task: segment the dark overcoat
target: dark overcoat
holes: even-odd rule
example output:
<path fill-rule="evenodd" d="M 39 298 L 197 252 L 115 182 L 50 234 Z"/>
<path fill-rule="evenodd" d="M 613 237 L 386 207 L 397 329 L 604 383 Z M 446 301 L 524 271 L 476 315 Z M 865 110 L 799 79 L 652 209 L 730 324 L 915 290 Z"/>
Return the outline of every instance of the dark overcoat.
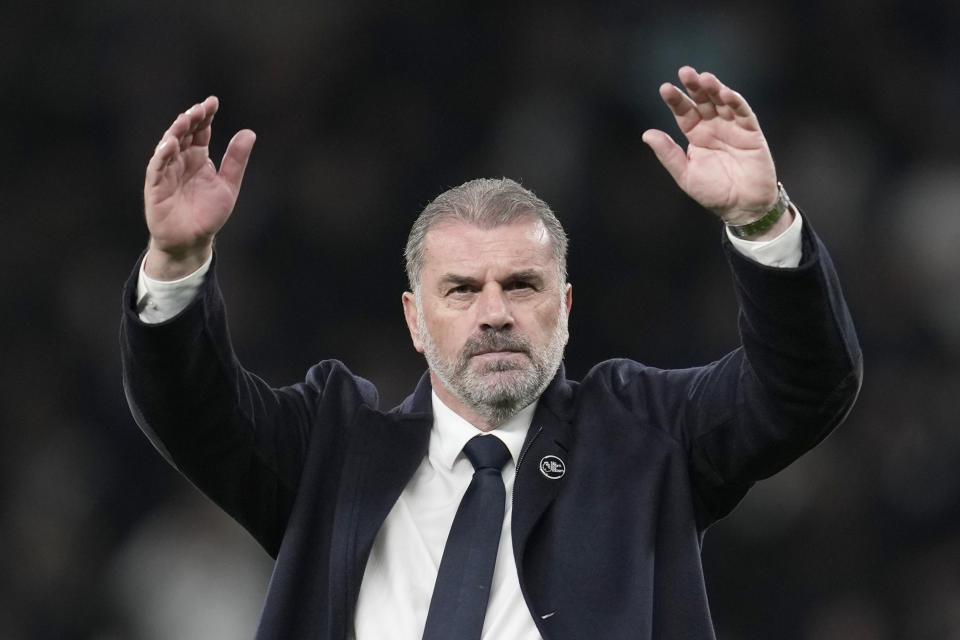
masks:
<path fill-rule="evenodd" d="M 846 416 L 860 387 L 862 365 L 858 343 L 831 261 L 807 222 L 801 264 L 793 269 L 768 268 L 743 257 L 724 242 L 740 304 L 741 347 L 710 365 L 680 370 L 655 369 L 627 359 L 598 363 L 579 383 L 567 379 L 562 366 L 541 398 L 518 463 L 513 497 L 512 541 L 523 595 L 542 636 L 548 640 L 600 638 L 710 639 L 714 636 L 699 556 L 704 529 L 731 510 L 755 481 L 772 475 L 822 440 Z M 124 290 L 121 341 L 125 391 L 136 421 L 164 457 L 243 526 L 276 560 L 257 635 L 257 640 L 338 639 L 348 637 L 367 558 L 378 529 L 425 455 L 432 422 L 429 378 L 425 375 L 409 398 L 391 411 L 379 410 L 376 387 L 333 359 L 312 366 L 301 384 L 274 388 L 243 368 L 233 352 L 215 270 L 211 270 L 194 302 L 175 318 L 155 326 L 141 323 L 135 310 L 136 268 Z"/>

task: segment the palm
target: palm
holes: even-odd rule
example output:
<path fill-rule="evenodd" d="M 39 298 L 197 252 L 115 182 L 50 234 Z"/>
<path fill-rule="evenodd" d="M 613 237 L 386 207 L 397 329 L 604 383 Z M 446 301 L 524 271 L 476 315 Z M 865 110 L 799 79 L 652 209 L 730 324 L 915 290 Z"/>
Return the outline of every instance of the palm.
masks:
<path fill-rule="evenodd" d="M 686 153 L 662 131 L 652 130 L 645 132 L 644 138 L 681 188 L 696 201 L 730 223 L 752 218 L 768 209 L 776 199 L 777 190 L 774 164 L 757 119 L 742 96 L 722 84 L 711 74 L 700 74 L 686 66 L 679 72 L 688 94 L 667 83 L 660 88 L 661 96 L 671 109 L 681 130 L 688 142 Z"/>
<path fill-rule="evenodd" d="M 702 205 L 716 212 L 725 212 L 737 209 L 751 209 L 762 208 L 770 203 L 769 198 L 763 198 L 764 187 L 776 182 L 771 155 L 760 131 L 738 129 L 716 131 L 716 121 L 702 121 L 693 129 L 685 133 L 688 140 L 687 156 L 688 162 L 681 187 Z"/>
<path fill-rule="evenodd" d="M 236 201 L 237 194 L 218 176 L 215 168 L 203 149 L 190 149 L 165 168 L 160 182 L 145 189 L 147 224 L 152 236 L 162 246 L 174 247 L 188 245 L 212 237 L 225 223 Z"/>

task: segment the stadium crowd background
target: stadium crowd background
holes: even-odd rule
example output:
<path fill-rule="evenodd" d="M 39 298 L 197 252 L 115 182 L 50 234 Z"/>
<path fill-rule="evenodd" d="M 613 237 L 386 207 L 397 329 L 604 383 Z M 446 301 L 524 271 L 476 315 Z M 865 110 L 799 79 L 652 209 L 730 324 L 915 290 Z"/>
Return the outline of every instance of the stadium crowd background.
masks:
<path fill-rule="evenodd" d="M 410 345 L 398 303 L 405 283 L 401 251 L 412 219 L 434 194 L 475 176 L 519 178 L 554 207 L 571 236 L 570 277 L 576 291 L 566 369 L 576 379 L 598 360 L 623 355 L 660 367 L 691 366 L 720 356 L 736 344 L 735 303 L 720 249 L 720 227 L 681 193 L 639 138 L 650 125 L 677 133 L 656 91 L 684 63 L 712 71 L 746 96 L 759 115 L 787 189 L 831 248 L 864 346 L 866 373 L 861 397 L 846 425 L 799 463 L 754 489 L 737 511 L 706 534 L 703 556 L 719 639 L 843 640 L 960 638 L 960 126 L 960 3 L 895 0 L 691 3 L 472 3 L 307 2 L 303 0 L 138 3 L 74 0 L 8 6 L 0 23 L 0 150 L 0 280 L 5 309 L 0 326 L 0 636 L 11 640 L 235 639 L 252 636 L 271 565 L 252 540 L 164 464 L 130 419 L 121 390 L 117 336 L 121 285 L 146 241 L 141 192 L 144 166 L 161 133 L 180 110 L 212 93 L 222 99 L 211 150 L 218 159 L 234 130 L 250 126 L 259 136 L 236 212 L 220 238 L 220 267 L 237 350 L 247 366 L 278 384 L 296 381 L 318 359 L 335 356 L 380 386 L 385 407 L 400 401 L 424 368 Z"/>

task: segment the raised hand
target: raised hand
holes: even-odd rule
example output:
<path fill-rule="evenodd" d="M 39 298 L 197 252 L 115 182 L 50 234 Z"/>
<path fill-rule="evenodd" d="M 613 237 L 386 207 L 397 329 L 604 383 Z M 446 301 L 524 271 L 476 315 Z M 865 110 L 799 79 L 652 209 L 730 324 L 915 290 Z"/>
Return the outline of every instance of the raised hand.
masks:
<path fill-rule="evenodd" d="M 688 142 L 686 153 L 666 132 L 653 129 L 644 132 L 642 140 L 652 148 L 657 157 L 683 191 L 729 224 L 738 225 L 755 220 L 771 209 L 776 202 L 778 193 L 776 173 L 773 160 L 755 114 L 742 96 L 722 83 L 711 73 L 699 73 L 691 67 L 683 66 L 677 74 L 687 93 L 666 82 L 658 91 L 674 115 L 677 123 Z"/>
<path fill-rule="evenodd" d="M 144 267 L 148 276 L 165 280 L 175 279 L 191 273 L 209 257 L 214 236 L 226 222 L 234 207 L 256 136 L 251 130 L 240 130 L 229 143 L 218 170 L 209 156 L 208 147 L 211 137 L 211 123 L 219 105 L 218 98 L 211 96 L 179 115 L 163 135 L 147 166 L 144 189 L 146 223 L 150 232 L 150 244 Z"/>

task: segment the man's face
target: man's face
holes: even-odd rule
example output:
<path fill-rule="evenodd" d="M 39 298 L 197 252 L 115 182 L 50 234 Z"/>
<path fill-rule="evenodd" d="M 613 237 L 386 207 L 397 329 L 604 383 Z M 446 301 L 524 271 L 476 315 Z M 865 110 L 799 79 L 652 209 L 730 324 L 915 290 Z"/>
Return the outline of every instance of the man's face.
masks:
<path fill-rule="evenodd" d="M 403 298 L 405 314 L 415 348 L 426 355 L 435 392 L 453 410 L 463 409 L 492 427 L 499 424 L 536 399 L 550 381 L 560 363 L 567 338 L 567 319 L 572 299 L 570 286 L 560 281 L 548 234 L 542 223 L 534 217 L 524 217 L 512 223 L 487 230 L 457 220 L 439 222 L 430 228 L 424 240 L 425 253 L 419 297 L 407 292 Z"/>

